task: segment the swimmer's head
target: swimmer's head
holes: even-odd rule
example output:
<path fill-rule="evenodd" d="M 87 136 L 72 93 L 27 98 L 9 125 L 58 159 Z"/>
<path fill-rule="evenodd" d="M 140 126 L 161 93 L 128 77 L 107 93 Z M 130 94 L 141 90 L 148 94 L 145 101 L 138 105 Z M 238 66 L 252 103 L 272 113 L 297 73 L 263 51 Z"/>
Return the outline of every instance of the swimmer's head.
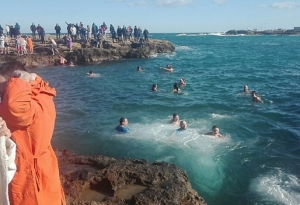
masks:
<path fill-rule="evenodd" d="M 157 84 L 153 84 L 151 89 L 152 91 L 156 91 L 157 89 Z"/>
<path fill-rule="evenodd" d="M 256 96 L 257 92 L 256 94 L 256 91 L 252 91 L 251 93 L 252 97 Z"/>
<path fill-rule="evenodd" d="M 126 126 L 128 123 L 128 122 L 127 118 L 123 117 L 121 117 L 119 121 L 120 125 Z"/>
<path fill-rule="evenodd" d="M 179 115 L 175 113 L 174 112 L 172 121 L 174 122 L 178 122 L 179 120 Z"/>
<path fill-rule="evenodd" d="M 219 127 L 216 125 L 215 124 L 212 128 L 212 133 L 215 135 L 219 134 Z"/>
<path fill-rule="evenodd" d="M 249 90 L 248 91 L 248 86 L 246 85 L 244 85 L 244 92 L 248 92 Z"/>
<path fill-rule="evenodd" d="M 137 71 L 140 71 L 141 70 L 141 66 L 138 66 L 137 69 Z"/>
<path fill-rule="evenodd" d="M 182 120 L 181 122 L 180 120 L 180 127 L 182 130 L 186 130 L 187 129 L 187 125 L 186 121 Z"/>
<path fill-rule="evenodd" d="M 179 90 L 177 82 L 175 82 L 173 88 L 178 91 Z"/>

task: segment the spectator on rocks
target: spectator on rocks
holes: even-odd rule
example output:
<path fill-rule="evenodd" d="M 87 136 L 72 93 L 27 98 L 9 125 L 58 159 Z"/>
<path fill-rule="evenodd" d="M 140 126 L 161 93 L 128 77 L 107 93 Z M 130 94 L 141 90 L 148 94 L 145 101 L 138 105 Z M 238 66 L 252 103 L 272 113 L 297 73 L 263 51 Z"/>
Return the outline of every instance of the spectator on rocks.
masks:
<path fill-rule="evenodd" d="M 134 26 L 134 32 L 133 30 L 134 34 L 134 42 L 137 42 L 138 40 L 138 30 L 136 26 Z"/>
<path fill-rule="evenodd" d="M 7 35 L 8 37 L 10 33 L 10 29 L 9 25 L 6 24 L 5 28 L 6 30 Z"/>
<path fill-rule="evenodd" d="M 80 29 L 81 29 L 78 24 L 77 22 L 75 26 L 76 30 L 75 40 L 77 40 L 78 36 L 79 38 L 80 33 Z"/>
<path fill-rule="evenodd" d="M 14 28 L 11 24 L 9 27 L 10 27 L 10 38 L 14 37 L 12 36 L 16 37 L 14 30 Z"/>
<path fill-rule="evenodd" d="M 21 55 L 23 55 L 27 54 L 27 50 L 26 45 L 27 47 L 27 41 L 22 37 L 20 37 L 21 51 Z"/>
<path fill-rule="evenodd" d="M 105 37 L 106 35 L 107 25 L 105 23 L 104 21 L 101 27 L 102 27 L 102 32 L 104 35 Z"/>
<path fill-rule="evenodd" d="M 38 26 L 36 28 L 37 31 L 39 36 L 39 39 L 41 39 L 41 34 L 42 28 L 39 23 Z"/>
<path fill-rule="evenodd" d="M 142 29 L 141 31 L 140 27 L 138 27 L 138 36 L 137 36 L 139 41 L 140 38 L 142 33 Z"/>
<path fill-rule="evenodd" d="M 15 33 L 16 35 L 20 35 L 20 26 L 17 22 L 15 25 Z"/>
<path fill-rule="evenodd" d="M 61 28 L 57 23 L 55 27 L 56 28 L 54 28 L 56 32 L 56 39 L 60 39 L 60 34 Z"/>
<path fill-rule="evenodd" d="M 113 43 L 115 40 L 117 40 L 116 33 L 116 32 L 113 25 L 111 23 L 110 26 L 110 31 L 112 38 Z"/>
<path fill-rule="evenodd" d="M 4 52 L 4 51 L 5 45 L 4 47 L 5 42 L 5 38 L 3 33 L 1 33 L 0 36 L 0 54 L 3 54 Z"/>
<path fill-rule="evenodd" d="M 0 93 L 2 93 L 0 108 L 1 117 L 6 121 L 7 126 L 11 132 L 11 138 L 17 145 L 16 159 L 15 160 L 17 171 L 9 185 L 9 197 L 11 205 L 27 205 L 48 204 L 55 204 L 57 205 L 66 204 L 64 195 L 59 176 L 58 162 L 54 151 L 51 145 L 51 141 L 55 123 L 56 111 L 53 99 L 56 95 L 55 89 L 50 87 L 48 82 L 44 81 L 41 77 L 33 73 L 26 72 L 24 66 L 18 62 L 4 63 L 0 68 L 1 79 Z"/>
<path fill-rule="evenodd" d="M 117 29 L 118 41 L 122 40 L 122 30 L 120 26 L 119 25 Z"/>
<path fill-rule="evenodd" d="M 56 51 L 58 54 L 59 52 L 57 48 L 57 44 L 53 38 L 49 38 L 50 42 L 51 41 L 52 50 L 52 54 L 54 57 L 55 53 L 54 51 Z"/>
<path fill-rule="evenodd" d="M 0 34 L 3 34 L 3 29 L 1 25 L 0 26 Z"/>
<path fill-rule="evenodd" d="M 91 38 L 91 29 L 89 25 L 88 24 L 86 29 L 87 35 L 87 40 L 90 40 Z"/>
<path fill-rule="evenodd" d="M 98 29 L 97 25 L 94 23 L 92 25 L 92 32 L 95 40 L 96 38 L 97 40 Z"/>
<path fill-rule="evenodd" d="M 73 24 L 70 23 L 70 24 L 66 22 L 65 22 L 67 25 L 67 29 L 68 35 L 71 35 L 71 31 L 70 30 Z"/>
<path fill-rule="evenodd" d="M 32 38 L 35 39 L 36 39 L 36 32 L 37 28 L 34 24 L 33 22 L 32 25 L 31 24 L 30 29 L 32 33 Z"/>
<path fill-rule="evenodd" d="M 21 39 L 19 38 L 22 38 L 18 35 L 15 40 L 15 44 L 18 56 L 19 55 L 21 55 Z"/>
<path fill-rule="evenodd" d="M 123 25 L 122 32 L 122 42 L 126 41 L 127 39 L 126 34 L 127 36 L 127 30 L 125 25 Z"/>
<path fill-rule="evenodd" d="M 70 29 L 72 41 L 74 41 L 76 38 L 77 29 L 76 28 L 74 25 L 75 24 L 73 24 Z"/>
<path fill-rule="evenodd" d="M 143 32 L 145 41 L 149 41 L 148 36 L 149 33 L 147 29 L 145 28 Z"/>
<path fill-rule="evenodd" d="M 27 36 L 27 40 L 26 38 L 27 42 L 27 47 L 30 54 L 33 54 L 33 43 L 31 38 L 29 37 L 31 36 Z"/>
<path fill-rule="evenodd" d="M 44 40 L 45 36 L 45 31 L 43 27 L 41 27 L 40 33 L 41 39 L 41 43 L 44 44 L 45 44 L 45 38 Z"/>
<path fill-rule="evenodd" d="M 82 27 L 80 27 L 80 36 L 83 43 L 86 43 L 86 27 L 85 29 L 81 23 Z"/>
<path fill-rule="evenodd" d="M 132 37 L 132 34 L 133 30 L 131 26 L 128 26 L 127 31 L 127 35 L 129 40 L 131 41 Z"/>
<path fill-rule="evenodd" d="M 4 54 L 9 54 L 10 52 L 9 45 L 10 47 L 10 40 L 9 36 L 7 36 L 5 37 L 4 48 Z"/>

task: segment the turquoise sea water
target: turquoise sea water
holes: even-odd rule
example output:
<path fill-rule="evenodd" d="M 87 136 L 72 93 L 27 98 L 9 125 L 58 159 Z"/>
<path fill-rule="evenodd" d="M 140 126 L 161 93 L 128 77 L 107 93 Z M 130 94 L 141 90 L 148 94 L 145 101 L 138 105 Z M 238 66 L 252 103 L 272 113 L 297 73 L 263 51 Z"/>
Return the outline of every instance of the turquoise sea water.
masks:
<path fill-rule="evenodd" d="M 300 56 L 300 36 L 218 36 L 210 35 L 202 36 L 197 34 L 181 36 L 174 34 L 152 34 L 152 38 L 169 40 L 176 46 L 176 52 L 154 56 L 147 59 L 137 59 L 108 62 L 92 66 L 62 67 L 52 67 L 33 70 L 57 89 L 56 105 L 57 109 L 57 118 L 53 142 L 55 147 L 73 150 L 78 154 L 100 154 L 120 158 L 131 158 L 146 159 L 151 162 L 162 161 L 173 163 L 186 170 L 193 187 L 211 205 L 239 205 L 249 204 L 292 205 L 300 204 Z M 181 119 L 186 120 L 191 133 L 180 136 L 173 135 L 177 127 L 168 123 L 173 113 L 178 113 Z M 118 134 L 113 130 L 121 116 L 128 117 L 131 134 Z M 244 83 L 248 85 L 250 90 L 256 90 L 265 104 L 253 104 L 250 96 L 242 93 Z M 183 77 L 188 85 L 183 88 L 181 93 L 172 93 L 173 83 Z M 224 137 L 220 139 L 202 134 L 210 130 L 216 123 Z M 176 71 L 168 73 L 158 67 L 171 63 Z M 97 77 L 87 77 L 86 73 L 90 70 L 101 75 Z M 152 83 L 158 83 L 158 92 L 150 92 Z M 143 66 L 144 72 L 136 72 L 137 65 Z"/>

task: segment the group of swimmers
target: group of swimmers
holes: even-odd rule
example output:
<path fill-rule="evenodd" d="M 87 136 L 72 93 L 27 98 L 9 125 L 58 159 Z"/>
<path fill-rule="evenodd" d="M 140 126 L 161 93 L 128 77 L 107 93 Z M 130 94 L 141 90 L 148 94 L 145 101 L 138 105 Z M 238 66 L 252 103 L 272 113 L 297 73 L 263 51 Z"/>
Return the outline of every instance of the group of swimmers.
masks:
<path fill-rule="evenodd" d="M 256 91 L 250 91 L 248 87 L 248 85 L 244 85 L 244 93 L 246 94 L 251 93 L 252 98 L 253 102 L 262 103 L 263 103 L 263 100 L 262 102 L 261 97 L 258 96 Z"/>
<path fill-rule="evenodd" d="M 170 123 L 181 127 L 176 130 L 178 132 L 182 132 L 187 130 L 187 122 L 183 120 L 180 121 L 179 116 L 178 114 L 174 113 L 172 119 Z M 128 119 L 124 117 L 121 117 L 119 121 L 119 125 L 115 127 L 115 130 L 121 133 L 126 133 L 130 132 L 130 129 L 127 127 L 128 123 Z M 205 135 L 209 135 L 219 137 L 219 138 L 223 136 L 220 134 L 220 130 L 218 126 L 216 125 L 215 125 L 211 128 L 213 129 L 209 132 L 203 133 Z"/>
<path fill-rule="evenodd" d="M 187 130 L 187 122 L 183 120 L 180 121 L 179 116 L 178 114 L 174 113 L 172 118 L 171 123 L 175 125 L 179 125 L 180 127 L 178 130 L 177 128 L 177 132 L 181 132 Z M 216 125 L 215 125 L 211 128 L 213 129 L 209 132 L 203 133 L 205 135 L 209 135 L 219 137 L 219 138 L 223 136 L 220 134 L 220 130 L 218 126 Z"/>

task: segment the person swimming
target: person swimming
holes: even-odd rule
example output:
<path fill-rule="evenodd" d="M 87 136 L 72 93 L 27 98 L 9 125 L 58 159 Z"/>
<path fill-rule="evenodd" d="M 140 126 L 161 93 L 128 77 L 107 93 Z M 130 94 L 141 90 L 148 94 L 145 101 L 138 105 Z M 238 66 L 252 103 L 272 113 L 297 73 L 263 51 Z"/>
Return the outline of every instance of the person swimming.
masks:
<path fill-rule="evenodd" d="M 140 65 L 139 67 L 138 65 L 137 70 L 138 71 L 143 71 Z"/>
<path fill-rule="evenodd" d="M 91 70 L 86 74 L 90 75 L 94 75 L 96 73 L 91 72 L 93 71 Z"/>
<path fill-rule="evenodd" d="M 178 131 L 176 132 L 181 132 L 187 130 L 187 125 L 186 121 L 182 120 L 181 122 L 180 120 L 180 128 L 176 130 Z"/>
<path fill-rule="evenodd" d="M 179 92 L 180 90 L 178 86 L 178 83 L 176 81 L 173 86 L 173 92 Z"/>
<path fill-rule="evenodd" d="M 252 91 L 251 93 L 253 102 L 263 103 L 263 102 L 259 96 L 257 95 L 256 91 Z"/>
<path fill-rule="evenodd" d="M 157 91 L 157 84 L 153 84 L 151 90 L 153 91 Z"/>
<path fill-rule="evenodd" d="M 173 68 L 169 63 L 166 68 L 164 67 L 163 69 L 169 72 L 173 72 L 175 70 Z M 162 68 L 162 67 L 161 66 L 161 68 Z"/>
<path fill-rule="evenodd" d="M 180 85 L 182 86 L 186 86 L 186 83 L 184 78 L 181 78 L 179 82 Z"/>
<path fill-rule="evenodd" d="M 244 85 L 244 91 L 245 93 L 249 93 L 250 91 L 247 85 Z"/>
<path fill-rule="evenodd" d="M 130 132 L 130 129 L 127 127 L 126 126 L 128 125 L 128 121 L 127 118 L 123 117 L 121 117 L 119 121 L 119 124 L 116 128 L 115 126 L 115 130 L 122 133 L 126 133 Z"/>
<path fill-rule="evenodd" d="M 177 125 L 179 125 L 180 119 L 179 120 L 179 115 L 175 113 L 174 113 L 172 117 L 171 123 Z"/>
<path fill-rule="evenodd" d="M 65 65 L 65 64 L 67 61 L 62 55 L 60 58 L 60 65 Z"/>
<path fill-rule="evenodd" d="M 71 66 L 71 67 L 75 66 L 73 62 L 71 60 L 69 66 Z"/>
<path fill-rule="evenodd" d="M 216 125 L 215 124 L 212 128 L 212 131 L 210 132 L 205 133 L 205 135 L 209 135 L 219 137 L 219 138 L 223 136 L 220 134 L 220 130 L 218 126 Z"/>

